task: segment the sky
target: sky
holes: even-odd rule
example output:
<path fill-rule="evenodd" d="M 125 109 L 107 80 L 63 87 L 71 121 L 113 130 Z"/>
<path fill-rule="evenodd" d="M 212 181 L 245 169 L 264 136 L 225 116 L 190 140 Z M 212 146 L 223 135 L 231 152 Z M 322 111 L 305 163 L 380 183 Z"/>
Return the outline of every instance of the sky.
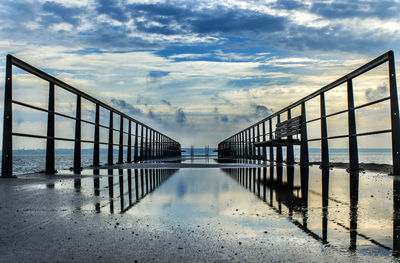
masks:
<path fill-rule="evenodd" d="M 197 1 L 127 0 L 1 0 L 0 6 L 0 85 L 4 88 L 5 56 L 11 54 L 86 92 L 179 141 L 183 147 L 211 145 L 215 146 L 223 139 L 335 80 L 389 50 L 394 50 L 396 59 L 400 51 L 400 1 L 359 1 L 353 0 L 331 1 L 290 1 L 286 0 L 256 1 L 224 1 L 202 0 Z M 386 67 L 382 67 L 355 82 L 356 104 L 362 104 L 387 93 Z M 45 108 L 47 84 L 15 70 L 15 97 Z M 45 115 L 31 114 L 15 106 L 14 131 L 28 130 L 45 134 Z M 368 122 L 382 127 L 388 124 L 386 105 L 379 105 L 371 111 L 360 112 L 358 129 L 368 129 Z M 73 113 L 74 97 L 56 93 L 58 109 Z M 328 112 L 345 103 L 343 88 L 327 97 Z M 345 130 L 345 116 L 339 117 L 330 124 L 330 136 Z M 72 134 L 72 124 L 61 120 L 55 134 Z M 16 148 L 38 148 L 39 145 L 21 142 L 16 144 Z M 310 102 L 310 115 L 319 114 L 318 107 Z M 3 89 L 0 90 L 0 111 L 3 112 Z M 370 147 L 385 146 L 378 139 Z M 319 130 L 314 127 L 308 127 L 311 136 Z"/>

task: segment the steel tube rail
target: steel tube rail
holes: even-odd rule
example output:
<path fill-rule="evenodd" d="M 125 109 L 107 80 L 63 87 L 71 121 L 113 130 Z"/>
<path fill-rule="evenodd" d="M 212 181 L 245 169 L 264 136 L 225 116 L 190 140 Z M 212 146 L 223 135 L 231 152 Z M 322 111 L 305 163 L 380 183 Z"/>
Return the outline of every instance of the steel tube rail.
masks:
<path fill-rule="evenodd" d="M 127 147 L 128 152 L 126 158 L 127 162 L 143 160 L 149 158 L 171 156 L 177 156 L 181 154 L 179 142 L 153 129 L 147 125 L 133 118 L 97 99 L 87 94 L 17 58 L 11 55 L 7 55 L 6 70 L 6 76 L 4 98 L 3 143 L 2 160 L 2 172 L 1 177 L 13 177 L 12 158 L 13 148 L 12 144 L 13 136 L 20 136 L 41 139 L 46 139 L 46 162 L 45 173 L 55 173 L 55 141 L 57 140 L 74 142 L 74 164 L 73 168 L 76 173 L 79 173 L 81 169 L 81 155 L 82 143 L 93 143 L 93 166 L 100 166 L 100 145 L 108 145 L 108 164 L 114 164 L 114 146 L 118 147 L 118 163 L 124 163 L 124 147 Z M 15 66 L 43 80 L 49 82 L 49 92 L 48 107 L 47 109 L 12 99 L 12 67 Z M 47 112 L 47 135 L 28 134 L 28 133 L 13 132 L 12 127 L 12 103 L 29 109 L 43 112 Z M 55 111 L 55 87 L 63 89 L 74 94 L 77 98 L 75 116 L 71 116 L 61 113 Z M 55 116 L 59 116 L 70 119 L 75 121 L 74 139 L 57 137 L 55 134 Z M 82 98 L 96 105 L 95 122 L 82 119 Z M 94 140 L 82 140 L 82 122 L 94 126 Z M 109 112 L 109 126 L 100 124 L 100 111 L 101 107 Z M 108 129 L 108 142 L 100 141 L 100 128 Z M 119 129 L 114 128 L 114 116 L 120 116 L 120 122 Z M 119 132 L 119 142 L 115 144 L 113 139 L 114 131 Z M 124 131 L 124 120 L 128 121 L 128 131 Z M 164 150 L 161 147 L 161 142 L 165 142 L 167 146 Z M 132 123 L 135 124 L 135 134 L 132 134 Z M 125 134 L 128 135 L 127 143 L 124 139 Z M 135 136 L 133 147 L 131 136 Z M 155 154 L 157 150 L 161 150 L 159 154 Z M 141 129 L 141 135 L 138 134 L 139 128 Z M 146 135 L 143 133 L 146 128 Z M 134 152 L 132 157 L 132 147 Z"/>
<path fill-rule="evenodd" d="M 301 107 L 300 158 L 300 165 L 308 165 L 309 161 L 308 152 L 308 142 L 315 141 L 321 141 L 321 146 L 322 166 L 329 166 L 329 148 L 328 139 L 348 138 L 349 154 L 350 172 L 359 170 L 358 159 L 358 154 L 357 137 L 362 136 L 389 133 L 391 134 L 393 174 L 400 175 L 400 128 L 399 111 L 394 56 L 393 51 L 388 51 L 357 69 L 329 84 L 282 109 L 272 114 L 239 132 L 224 140 L 218 144 L 219 157 L 232 157 L 230 146 L 236 136 L 240 137 L 244 136 L 243 141 L 242 158 L 253 158 L 252 150 L 254 143 L 250 142 L 250 132 L 260 125 L 263 125 L 263 135 L 258 134 L 257 138 L 262 138 L 261 143 L 274 140 L 275 134 L 273 130 L 272 120 L 279 124 L 281 115 L 286 112 L 289 120 L 291 117 L 291 110 L 297 107 Z M 381 65 L 388 62 L 388 66 L 389 96 L 355 106 L 354 102 L 353 87 L 352 80 L 357 77 Z M 356 111 L 388 100 L 390 104 L 390 111 L 391 129 L 377 130 L 362 133 L 358 133 L 356 127 Z M 325 93 L 343 84 L 347 84 L 347 108 L 327 115 L 326 111 Z M 348 120 L 348 133 L 334 136 L 328 136 L 329 132 L 327 124 L 327 119 L 340 114 L 347 114 Z M 309 120 L 306 119 L 306 102 L 319 96 L 320 106 L 320 116 Z M 307 124 L 320 121 L 320 128 L 321 138 L 307 139 Z M 268 160 L 274 162 L 274 147 L 277 147 L 276 158 L 275 162 L 282 162 L 282 156 L 281 145 L 277 144 L 273 147 L 271 143 Z M 292 149 L 293 145 L 287 145 L 287 152 L 286 163 L 290 164 L 293 163 L 292 154 Z M 265 152 L 267 146 L 262 146 L 263 151 L 263 160 L 267 159 Z M 268 121 L 270 131 L 266 134 L 265 127 Z M 288 140 L 292 140 L 291 136 L 287 136 Z M 247 138 L 247 133 L 249 133 L 249 141 Z M 268 139 L 265 137 L 269 135 Z"/>

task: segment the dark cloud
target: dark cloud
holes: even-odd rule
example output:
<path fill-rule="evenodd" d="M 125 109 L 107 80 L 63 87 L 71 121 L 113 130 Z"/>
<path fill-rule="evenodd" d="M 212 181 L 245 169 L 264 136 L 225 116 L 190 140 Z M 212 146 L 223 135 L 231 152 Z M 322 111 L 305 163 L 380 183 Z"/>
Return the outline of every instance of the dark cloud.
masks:
<path fill-rule="evenodd" d="M 185 121 L 187 121 L 185 112 L 180 108 L 176 111 L 176 122 L 182 124 L 187 122 Z"/>
<path fill-rule="evenodd" d="M 354 32 L 345 25 L 330 23 L 321 27 L 309 27 L 295 24 L 283 16 L 274 15 L 237 7 L 213 6 L 200 8 L 195 1 L 188 1 L 179 5 L 175 2 L 169 2 L 153 4 L 127 4 L 125 0 L 98 0 L 93 10 L 87 6 L 77 7 L 68 7 L 60 3 L 47 1 L 43 3 L 24 1 L 16 1 L 4 0 L 0 5 L 0 33 L 8 37 L 10 41 L 23 39 L 32 44 L 61 45 L 86 48 L 96 48 L 104 50 L 160 49 L 170 46 L 183 46 L 182 37 L 195 35 L 199 37 L 213 37 L 214 50 L 220 49 L 223 44 L 225 49 L 265 49 L 266 46 L 299 51 L 308 50 L 321 51 L 342 51 L 364 53 L 377 49 L 382 50 L 389 49 L 398 42 L 399 37 L 387 32 Z M 319 1 L 307 6 L 300 1 L 279 0 L 265 5 L 277 11 L 300 9 L 328 19 L 359 18 L 378 18 L 382 19 L 397 18 L 400 9 L 400 5 L 394 1 Z M 67 23 L 73 26 L 72 30 L 62 30 L 54 34 L 49 33 L 48 28 L 61 23 Z M 150 80 L 155 80 L 169 73 L 149 72 Z M 94 21 L 90 29 L 79 31 L 78 27 L 88 21 Z M 121 22 L 119 24 L 106 19 L 98 20 L 99 15 Z M 28 22 L 36 23 L 35 27 L 27 27 Z M 153 39 L 149 33 L 159 35 Z"/>
<path fill-rule="evenodd" d="M 150 109 L 148 112 L 147 117 L 149 117 L 151 119 L 161 122 L 163 121 L 161 117 L 156 115 L 157 114 L 153 114 L 155 113 Z"/>
<path fill-rule="evenodd" d="M 162 99 L 162 102 L 167 105 L 170 106 L 172 106 L 170 102 L 164 99 Z"/>
<path fill-rule="evenodd" d="M 251 107 L 253 111 L 253 115 L 257 118 L 263 118 L 267 117 L 273 113 L 272 109 L 266 107 L 262 105 L 255 104 L 251 104 Z"/>
<path fill-rule="evenodd" d="M 121 22 L 125 22 L 129 20 L 130 17 L 127 14 L 125 10 L 124 4 L 117 0 L 97 0 L 97 12 L 100 14 L 104 14 L 110 17 L 111 18 Z"/>
<path fill-rule="evenodd" d="M 221 116 L 220 120 L 223 122 L 225 122 L 225 123 L 229 121 L 229 119 L 227 115 L 222 115 L 224 116 Z"/>
<path fill-rule="evenodd" d="M 211 10 L 204 10 L 205 12 L 193 17 L 191 21 L 190 27 L 194 32 L 201 33 L 212 33 L 235 34 L 243 32 L 259 33 L 260 32 L 273 32 L 280 31 L 284 29 L 286 19 L 281 17 L 276 17 L 263 13 L 247 10 L 246 11 L 238 9 L 229 9 L 221 7 Z"/>
<path fill-rule="evenodd" d="M 399 4 L 394 1 L 389 1 L 385 0 L 381 1 L 352 1 L 330 2 L 316 2 L 312 4 L 310 11 L 314 13 L 322 16 L 328 18 L 349 18 L 356 17 L 367 18 L 375 17 L 385 19 L 392 17 L 397 17 L 400 10 Z"/>
<path fill-rule="evenodd" d="M 120 109 L 123 112 L 129 115 L 137 115 L 142 113 L 141 110 L 135 107 L 131 104 L 128 103 L 124 100 L 111 99 L 111 101 L 113 105 L 113 107 Z"/>
<path fill-rule="evenodd" d="M 170 72 L 164 71 L 151 71 L 147 74 L 147 78 L 149 82 L 155 83 L 159 81 L 159 79 L 168 75 L 169 75 Z"/>
<path fill-rule="evenodd" d="M 42 16 L 43 21 L 45 21 L 55 23 L 60 23 L 65 22 L 73 25 L 76 26 L 80 24 L 80 15 L 82 14 L 83 10 L 79 8 L 68 8 L 58 3 L 54 2 L 45 2 L 42 7 L 45 14 L 43 18 Z"/>
<path fill-rule="evenodd" d="M 389 91 L 387 85 L 383 85 L 375 88 L 369 88 L 365 91 L 365 95 L 368 101 L 372 101 L 383 98 L 389 96 Z"/>

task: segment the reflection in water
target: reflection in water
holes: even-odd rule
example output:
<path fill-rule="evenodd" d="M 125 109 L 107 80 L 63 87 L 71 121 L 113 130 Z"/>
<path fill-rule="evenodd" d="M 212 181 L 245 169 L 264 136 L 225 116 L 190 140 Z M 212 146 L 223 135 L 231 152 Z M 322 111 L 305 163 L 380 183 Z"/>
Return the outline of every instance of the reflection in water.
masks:
<path fill-rule="evenodd" d="M 166 180 L 176 173 L 179 169 L 117 169 L 119 170 L 108 169 L 106 176 L 100 176 L 100 170 L 94 168 L 93 173 L 93 191 L 96 198 L 95 207 L 95 212 L 100 213 L 104 207 L 109 206 L 110 213 L 114 213 L 117 208 L 121 213 L 125 212 L 136 204 L 148 194 L 152 192 Z M 74 179 L 74 188 L 76 192 L 80 192 L 82 188 L 83 193 L 86 193 L 85 185 L 82 186 L 81 180 L 87 180 L 87 177 L 83 179 Z M 115 200 L 119 200 L 119 206 L 114 204 Z M 117 175 L 119 180 L 115 183 L 115 179 Z M 101 202 L 106 198 L 107 202 Z M 132 180 L 132 176 L 134 176 L 134 180 Z M 82 208 L 78 207 L 79 211 Z M 119 174 L 113 174 L 117 172 Z M 119 188 L 117 190 L 113 188 Z"/>
<path fill-rule="evenodd" d="M 372 207 L 376 202 L 372 193 L 376 187 L 376 183 L 367 184 L 372 180 L 366 175 L 361 189 L 359 172 L 348 174 L 342 172 L 340 176 L 328 168 L 314 169 L 311 174 L 308 167 L 288 166 L 279 165 L 260 168 L 238 168 L 222 169 L 241 185 L 251 191 L 278 213 L 287 216 L 293 224 L 315 239 L 325 244 L 338 244 L 347 239 L 347 246 L 349 250 L 373 249 L 382 253 L 390 252 L 398 258 L 400 249 L 400 182 L 397 177 L 393 177 L 393 189 L 382 189 L 388 193 L 393 190 L 393 207 L 385 207 L 386 203 L 380 200 L 383 211 L 393 208 L 393 231 L 391 237 L 382 233 L 388 226 L 387 220 L 389 220 L 386 213 L 379 213 L 379 209 Z M 369 214 L 371 210 L 375 211 L 373 215 Z M 389 177 L 384 180 L 391 180 Z M 331 173 L 335 173 L 333 178 Z M 348 184 L 343 181 L 347 180 Z"/>

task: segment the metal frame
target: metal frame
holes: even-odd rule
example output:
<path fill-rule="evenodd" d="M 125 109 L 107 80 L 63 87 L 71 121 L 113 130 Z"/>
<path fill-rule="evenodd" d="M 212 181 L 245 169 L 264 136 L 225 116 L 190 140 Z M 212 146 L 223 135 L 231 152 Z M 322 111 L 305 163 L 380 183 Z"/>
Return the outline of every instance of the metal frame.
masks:
<path fill-rule="evenodd" d="M 55 140 L 74 142 L 74 171 L 79 172 L 81 169 L 81 143 L 93 143 L 93 166 L 99 166 L 100 144 L 104 145 L 108 145 L 108 164 L 113 164 L 113 146 L 118 146 L 118 163 L 123 163 L 124 157 L 123 149 L 125 145 L 128 149 L 128 153 L 126 159 L 127 162 L 132 162 L 131 149 L 132 151 L 131 136 L 135 136 L 134 153 L 133 161 L 137 162 L 145 159 L 176 156 L 180 156 L 181 152 L 181 146 L 178 142 L 163 134 L 153 129 L 147 125 L 133 118 L 97 99 L 42 71 L 11 55 L 7 55 L 6 68 L 6 76 L 4 98 L 3 144 L 2 149 L 2 172 L 1 176 L 4 178 L 13 177 L 13 167 L 12 163 L 13 157 L 13 136 L 20 136 L 34 138 L 46 139 L 46 163 L 45 172 L 51 174 L 56 172 L 55 167 Z M 19 101 L 13 100 L 12 95 L 12 66 L 15 66 L 48 82 L 49 82 L 49 98 L 48 109 L 45 109 Z M 47 135 L 45 136 L 26 133 L 17 133 L 12 130 L 12 104 L 16 104 L 31 109 L 48 113 L 47 124 Z M 69 116 L 55 111 L 55 87 L 58 87 L 77 95 L 76 117 Z M 59 116 L 75 120 L 75 139 L 56 137 L 55 133 L 55 116 Z M 96 108 L 95 118 L 95 122 L 88 121 L 81 118 L 81 99 L 85 99 L 95 104 Z M 81 124 L 82 122 L 94 125 L 94 140 L 81 140 Z M 109 126 L 100 125 L 100 108 L 108 110 L 110 114 L 110 121 Z M 109 130 L 109 138 L 108 143 L 100 142 L 100 127 L 105 128 Z M 113 118 L 114 114 L 120 116 L 120 129 L 113 129 Z M 120 136 L 118 145 L 113 142 L 113 131 L 119 132 Z M 128 133 L 123 130 L 123 122 L 125 119 L 129 121 Z M 123 138 L 123 134 L 128 134 L 128 144 L 124 145 Z M 131 134 L 131 126 L 133 122 L 136 125 L 135 130 L 135 134 Z M 142 132 L 139 137 L 138 130 L 140 125 Z M 143 129 L 146 128 L 146 135 L 144 138 Z M 137 143 L 140 136 L 140 145 Z M 143 144 L 143 138 L 145 141 L 145 146 Z M 145 147 L 145 152 L 143 152 L 143 147 Z"/>
<path fill-rule="evenodd" d="M 359 168 L 357 137 L 371 135 L 386 133 L 391 133 L 392 145 L 392 161 L 393 167 L 392 174 L 396 175 L 400 175 L 400 131 L 399 110 L 395 69 L 394 55 L 393 51 L 388 51 L 375 59 L 355 70 L 305 97 L 267 117 L 245 129 L 222 141 L 218 145 L 219 157 L 229 157 L 236 156 L 242 158 L 253 158 L 246 153 L 251 150 L 247 137 L 247 132 L 262 124 L 263 126 L 263 134 L 258 134 L 258 138 L 265 142 L 266 140 L 266 135 L 269 135 L 269 140 L 273 140 L 274 134 L 272 124 L 273 119 L 280 121 L 280 116 L 286 112 L 289 119 L 290 118 L 292 109 L 301 106 L 302 127 L 300 151 L 300 165 L 309 165 L 308 148 L 308 142 L 315 141 L 321 141 L 321 166 L 329 166 L 329 150 L 328 139 L 348 138 L 349 142 L 349 154 L 350 172 L 357 171 Z M 352 82 L 353 79 L 388 61 L 389 85 L 389 90 L 390 96 L 383 98 L 355 107 L 354 104 L 353 87 Z M 357 133 L 356 126 L 355 111 L 385 101 L 390 101 L 391 129 L 381 130 L 376 130 L 371 132 Z M 347 84 L 347 96 L 348 108 L 334 113 L 326 115 L 325 105 L 325 93 L 337 87 L 342 84 Z M 328 132 L 326 120 L 330 117 L 344 113 L 348 113 L 348 134 L 333 136 L 328 136 Z M 305 103 L 318 96 L 320 97 L 320 117 L 315 119 L 307 120 L 306 115 Z M 321 134 L 321 138 L 307 139 L 307 123 L 320 121 Z M 293 163 L 293 151 L 292 146 L 288 146 L 286 161 L 289 165 Z M 274 150 L 272 145 L 270 148 L 269 161 L 274 162 Z M 277 162 L 281 162 L 281 149 L 277 146 Z M 239 145 L 244 148 L 238 151 L 236 147 L 231 147 L 232 143 Z M 269 121 L 269 131 L 267 134 L 264 127 Z M 263 158 L 266 159 L 265 146 L 263 149 Z M 238 138 L 237 142 L 233 138 Z"/>

